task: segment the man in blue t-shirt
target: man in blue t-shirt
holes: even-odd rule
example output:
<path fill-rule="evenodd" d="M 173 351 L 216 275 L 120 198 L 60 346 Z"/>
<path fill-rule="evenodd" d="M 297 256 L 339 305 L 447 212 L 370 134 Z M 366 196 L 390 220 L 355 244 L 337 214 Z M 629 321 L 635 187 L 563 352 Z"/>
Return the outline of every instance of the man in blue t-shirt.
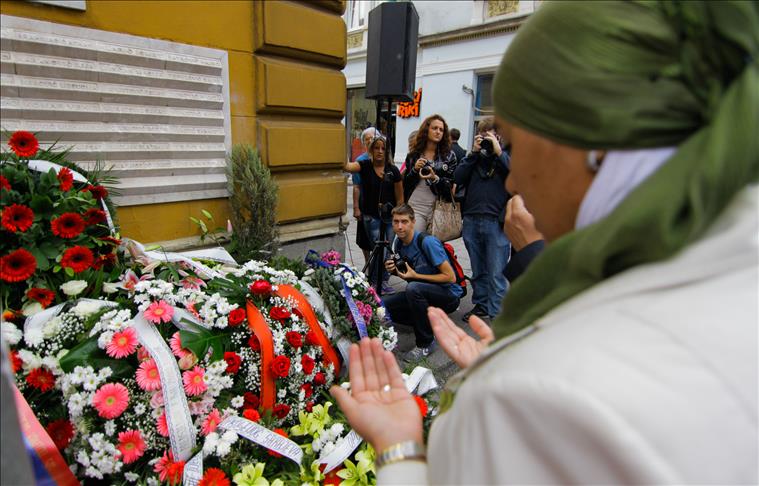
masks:
<path fill-rule="evenodd" d="M 393 253 L 399 255 L 403 262 L 398 266 L 407 268 L 397 268 L 392 258 L 385 262 L 386 269 L 409 282 L 404 291 L 384 298 L 384 304 L 391 318 L 395 322 L 413 326 L 417 345 L 402 357 L 403 362 L 415 362 L 429 355 L 433 348 L 434 336 L 427 314 L 428 307 L 432 306 L 439 307 L 447 313 L 452 313 L 458 308 L 463 289 L 456 281 L 455 274 L 442 244 L 436 237 L 429 235 L 424 236 L 414 231 L 415 218 L 413 209 L 404 203 L 392 209 L 393 229 L 396 236 L 391 247 Z"/>

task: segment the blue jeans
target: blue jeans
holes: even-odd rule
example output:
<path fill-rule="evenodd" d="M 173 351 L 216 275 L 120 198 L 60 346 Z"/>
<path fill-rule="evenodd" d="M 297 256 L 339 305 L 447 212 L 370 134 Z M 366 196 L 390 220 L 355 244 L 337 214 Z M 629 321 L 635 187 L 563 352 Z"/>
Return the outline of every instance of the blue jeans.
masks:
<path fill-rule="evenodd" d="M 510 243 L 504 234 L 500 223 L 497 218 L 482 216 L 465 216 L 463 220 L 463 237 L 466 248 L 469 255 L 473 273 L 472 280 L 473 293 L 472 298 L 473 304 L 482 308 L 492 317 L 498 315 L 502 300 L 507 290 L 507 281 L 503 274 L 510 255 Z"/>
<path fill-rule="evenodd" d="M 376 241 L 380 239 L 380 219 L 376 217 L 368 215 L 362 215 L 364 226 L 371 245 L 370 250 L 374 248 Z M 383 239 L 384 239 L 391 243 L 394 236 L 392 229 L 392 221 L 385 221 L 385 234 Z M 390 278 L 388 274 L 384 269 L 384 261 L 388 258 L 389 254 L 386 250 L 381 256 L 383 268 L 382 275 L 382 281 L 386 281 Z M 372 284 L 376 283 L 376 270 L 372 267 L 368 271 L 369 280 Z"/>
<path fill-rule="evenodd" d="M 413 281 L 408 284 L 403 292 L 383 297 L 383 301 L 392 321 L 398 323 L 413 326 L 416 346 L 426 348 L 432 343 L 434 336 L 427 314 L 427 310 L 429 306 L 439 307 L 445 312 L 450 314 L 458 308 L 460 299 L 452 295 L 449 290 L 438 284 L 417 281 Z"/>

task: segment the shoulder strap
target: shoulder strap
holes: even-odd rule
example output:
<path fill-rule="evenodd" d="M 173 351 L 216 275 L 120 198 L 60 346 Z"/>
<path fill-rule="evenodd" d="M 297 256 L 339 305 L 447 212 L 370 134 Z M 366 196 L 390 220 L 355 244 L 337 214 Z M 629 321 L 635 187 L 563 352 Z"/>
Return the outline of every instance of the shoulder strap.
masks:
<path fill-rule="evenodd" d="M 417 239 L 416 237 L 416 244 L 420 252 L 424 257 L 427 261 L 428 264 L 432 265 L 431 260 L 424 248 L 423 243 L 424 239 L 428 237 L 429 236 L 427 233 L 423 232 L 419 232 L 419 235 Z"/>

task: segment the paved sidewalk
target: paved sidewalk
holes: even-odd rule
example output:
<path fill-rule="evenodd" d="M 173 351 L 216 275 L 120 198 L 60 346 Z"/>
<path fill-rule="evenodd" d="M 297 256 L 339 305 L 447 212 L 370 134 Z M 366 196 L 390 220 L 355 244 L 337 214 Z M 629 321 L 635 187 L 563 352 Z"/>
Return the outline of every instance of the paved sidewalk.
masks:
<path fill-rule="evenodd" d="M 355 242 L 357 224 L 353 216 L 352 187 L 349 183 L 347 198 L 347 212 L 342 219 L 350 224 L 345 232 L 347 239 L 346 244 L 345 261 L 356 267 L 361 269 L 365 263 L 362 251 Z M 428 357 L 424 365 L 432 369 L 441 386 L 448 378 L 459 370 L 458 366 L 449 359 L 443 350 L 439 348 Z M 451 319 L 469 334 L 474 334 L 467 323 L 463 319 L 463 315 L 471 309 L 471 284 L 468 283 L 467 295 L 462 299 L 458 310 L 450 315 Z M 395 352 L 402 353 L 413 348 L 415 344 L 413 331 L 411 327 L 398 324 L 396 330 L 399 336 L 399 345 Z M 466 275 L 471 276 L 471 264 L 462 237 L 449 242 L 454 248 L 457 257 Z M 406 282 L 396 276 L 390 276 L 390 283 L 394 289 L 399 290 L 405 288 Z"/>

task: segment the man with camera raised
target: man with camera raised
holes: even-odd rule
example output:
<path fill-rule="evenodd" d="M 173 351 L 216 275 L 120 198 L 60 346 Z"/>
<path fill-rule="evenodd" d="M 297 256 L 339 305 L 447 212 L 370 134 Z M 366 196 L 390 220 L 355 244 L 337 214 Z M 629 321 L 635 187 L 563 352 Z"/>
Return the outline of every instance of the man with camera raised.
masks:
<path fill-rule="evenodd" d="M 415 362 L 429 355 L 433 349 L 434 337 L 427 314 L 428 306 L 438 307 L 451 314 L 458 308 L 463 289 L 456 281 L 455 273 L 442 243 L 433 236 L 414 232 L 415 218 L 414 210 L 408 204 L 401 204 L 392 210 L 392 229 L 396 236 L 391 246 L 392 255 L 385 263 L 385 268 L 408 282 L 404 291 L 388 296 L 383 299 L 386 308 L 394 322 L 413 326 L 415 335 L 415 347 L 401 358 L 403 362 Z"/>
<path fill-rule="evenodd" d="M 501 141 L 495 131 L 493 118 L 489 117 L 479 121 L 472 151 L 458 165 L 454 174 L 454 179 L 457 186 L 466 188 L 462 206 L 463 224 L 463 237 L 472 266 L 473 308 L 464 318 L 468 319 L 472 314 L 484 318 L 492 318 L 498 314 L 507 286 L 503 271 L 508 261 L 510 250 L 510 243 L 502 231 L 505 213 L 506 204 L 510 197 L 505 188 L 505 181 L 509 173 L 508 157 L 501 147 Z"/>

